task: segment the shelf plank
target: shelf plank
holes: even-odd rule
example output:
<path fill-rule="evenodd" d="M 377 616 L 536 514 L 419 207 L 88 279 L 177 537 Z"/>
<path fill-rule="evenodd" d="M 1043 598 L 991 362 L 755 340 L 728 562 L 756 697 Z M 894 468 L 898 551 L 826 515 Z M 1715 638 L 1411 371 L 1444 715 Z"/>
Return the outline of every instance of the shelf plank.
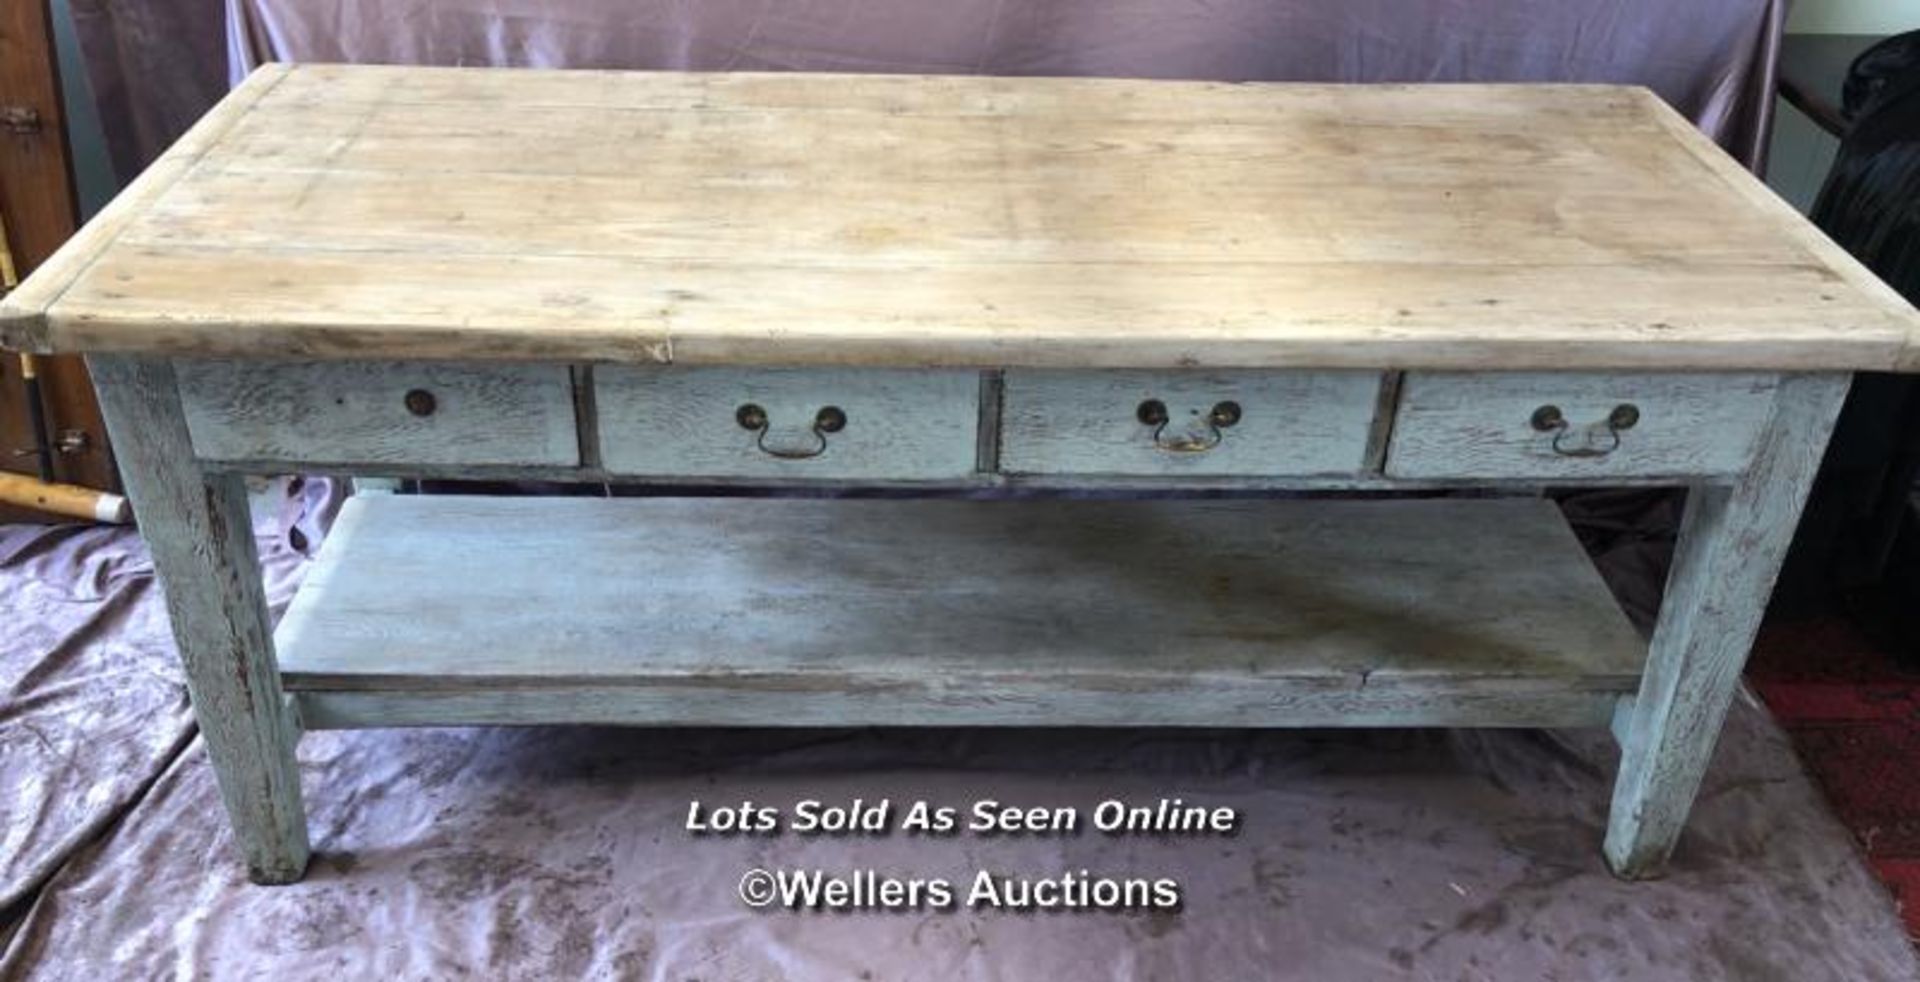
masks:
<path fill-rule="evenodd" d="M 571 722 L 795 725 L 949 723 L 1232 725 L 1548 725 L 1605 723 L 1615 696 L 1637 685 L 1645 650 L 1553 505 L 1540 499 L 1033 501 L 613 499 L 374 496 L 350 500 L 277 634 L 282 671 L 310 726 Z"/>

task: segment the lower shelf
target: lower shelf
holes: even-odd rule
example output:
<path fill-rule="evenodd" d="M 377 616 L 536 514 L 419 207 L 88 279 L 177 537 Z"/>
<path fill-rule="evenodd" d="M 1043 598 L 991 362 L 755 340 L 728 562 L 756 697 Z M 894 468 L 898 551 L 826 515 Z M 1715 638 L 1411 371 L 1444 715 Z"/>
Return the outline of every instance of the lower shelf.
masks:
<path fill-rule="evenodd" d="M 276 635 L 281 672 L 309 727 L 551 723 L 767 725 L 1171 725 L 1178 726 L 1605 725 L 1618 696 L 1635 688 L 1646 651 L 1553 505 L 1540 499 L 1033 501 L 497 498 L 375 495 L 349 501 Z"/>

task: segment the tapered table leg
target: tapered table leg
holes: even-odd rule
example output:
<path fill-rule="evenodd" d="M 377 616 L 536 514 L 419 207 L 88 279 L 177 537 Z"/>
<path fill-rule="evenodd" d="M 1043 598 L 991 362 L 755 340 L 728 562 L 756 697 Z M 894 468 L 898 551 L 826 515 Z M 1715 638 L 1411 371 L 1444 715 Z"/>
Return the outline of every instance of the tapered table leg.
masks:
<path fill-rule="evenodd" d="M 1643 681 L 1621 721 L 1622 761 L 1614 792 L 1605 846 L 1606 859 L 1617 874 L 1634 879 L 1657 875 L 1672 852 L 1712 752 L 1850 379 L 1844 375 L 1787 376 L 1778 391 L 1773 417 L 1750 469 L 1732 486 L 1701 486 L 1691 491 Z"/>
<path fill-rule="evenodd" d="M 310 856 L 294 753 L 297 731 L 282 694 L 250 517 L 241 477 L 205 473 L 194 458 L 171 367 L 166 361 L 92 356 L 89 363 L 124 481 L 158 573 L 196 714 L 250 877 L 257 883 L 289 883 L 301 878 Z"/>

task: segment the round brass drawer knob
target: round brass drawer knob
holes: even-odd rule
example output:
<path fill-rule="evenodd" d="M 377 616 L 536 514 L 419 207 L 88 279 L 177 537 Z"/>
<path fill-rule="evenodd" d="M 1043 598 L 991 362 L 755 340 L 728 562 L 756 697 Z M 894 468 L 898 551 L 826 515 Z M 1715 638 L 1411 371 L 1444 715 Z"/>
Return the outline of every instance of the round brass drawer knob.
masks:
<path fill-rule="evenodd" d="M 424 389 L 413 389 L 406 393 L 403 400 L 406 409 L 412 414 L 419 417 L 426 417 L 431 415 L 437 410 L 437 400 L 433 393 Z"/>

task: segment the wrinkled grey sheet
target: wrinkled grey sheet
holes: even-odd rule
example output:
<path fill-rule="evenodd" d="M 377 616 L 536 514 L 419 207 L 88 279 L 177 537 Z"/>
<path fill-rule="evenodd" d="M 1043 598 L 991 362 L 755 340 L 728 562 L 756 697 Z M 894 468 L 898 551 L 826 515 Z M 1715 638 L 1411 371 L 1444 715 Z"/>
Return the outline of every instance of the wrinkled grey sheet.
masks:
<path fill-rule="evenodd" d="M 1773 66 L 1787 0 L 1312 0 L 699 0 L 144 0 L 139 3 L 73 0 L 77 31 L 116 167 L 124 178 L 136 173 L 254 63 L 271 60 L 712 70 L 804 70 L 1164 77 L 1233 80 L 1392 81 L 1589 81 L 1645 84 L 1653 88 L 1746 164 L 1760 170 L 1773 100 Z"/>
<path fill-rule="evenodd" d="M 381 731 L 309 734 L 299 750 L 317 859 L 302 885 L 266 889 L 246 884 L 184 698 L 142 546 L 128 531 L 0 527 L 0 679 L 0 892 L 11 901 L 0 978 L 544 979 L 1482 979 L 1867 980 L 1920 978 L 1891 903 L 1828 813 L 1780 733 L 1751 702 L 1738 704 L 1669 878 L 1633 886 L 1607 876 L 1598 855 L 1615 756 L 1605 733 L 1506 731 L 661 731 L 582 728 Z M 1109 795 L 1148 801 L 1164 794 L 1242 809 L 1246 830 L 1233 838 L 694 839 L 681 828 L 689 801 L 915 798 L 962 806 L 978 798 L 1087 807 Z M 977 867 L 1038 875 L 1072 869 L 1179 878 L 1187 900 L 1180 915 L 926 913 L 840 916 L 750 912 L 733 895 L 740 874 L 762 864 L 963 876 Z M 287 530 L 300 529 L 310 550 L 333 497 L 315 481 L 304 499 L 260 524 L 273 601 L 284 605 L 303 564 Z M 1601 521 L 1611 557 L 1634 553 Z"/>
<path fill-rule="evenodd" d="M 195 738 L 195 727 L 145 545 L 133 529 L 82 525 L 0 525 L 0 942 L 6 939 L 38 889 L 80 848 L 110 830 Z M 278 483 L 255 517 L 267 593 L 276 618 L 292 596 L 310 554 L 339 505 L 340 493 L 329 481 Z"/>

